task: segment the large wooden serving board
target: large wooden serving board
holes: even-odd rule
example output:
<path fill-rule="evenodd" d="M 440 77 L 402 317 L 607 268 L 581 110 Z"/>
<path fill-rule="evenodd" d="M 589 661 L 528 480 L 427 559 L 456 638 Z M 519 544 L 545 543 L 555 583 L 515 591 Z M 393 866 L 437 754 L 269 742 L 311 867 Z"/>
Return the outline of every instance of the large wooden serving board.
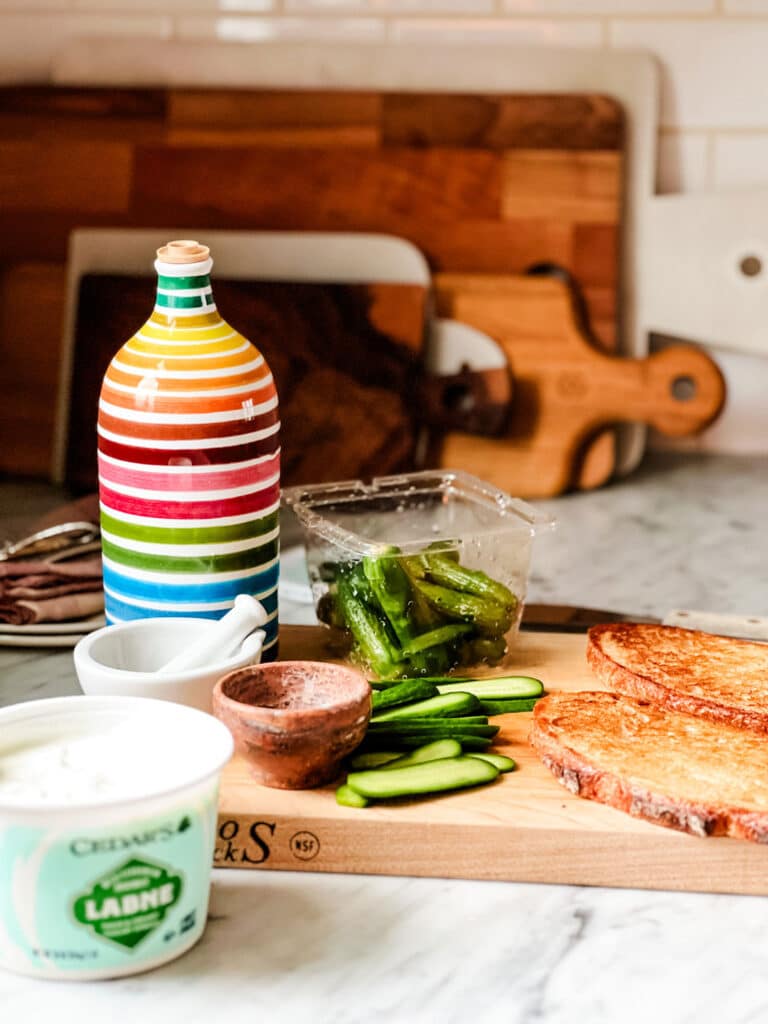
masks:
<path fill-rule="evenodd" d="M 750 894 L 768 894 L 768 848 L 728 838 L 697 838 L 643 822 L 623 813 L 572 795 L 545 769 L 527 743 L 531 714 L 499 716 L 501 731 L 495 748 L 517 760 L 518 770 L 485 787 L 459 793 L 357 809 L 338 807 L 332 787 L 311 791 L 288 792 L 261 787 L 252 780 L 243 761 L 236 756 L 225 769 L 221 789 L 215 863 L 221 867 L 401 875 L 559 883 Z M 584 660 L 584 635 L 522 633 L 510 669 L 540 677 L 549 691 L 599 689 Z M 281 657 L 327 659 L 321 628 L 282 627 Z"/>

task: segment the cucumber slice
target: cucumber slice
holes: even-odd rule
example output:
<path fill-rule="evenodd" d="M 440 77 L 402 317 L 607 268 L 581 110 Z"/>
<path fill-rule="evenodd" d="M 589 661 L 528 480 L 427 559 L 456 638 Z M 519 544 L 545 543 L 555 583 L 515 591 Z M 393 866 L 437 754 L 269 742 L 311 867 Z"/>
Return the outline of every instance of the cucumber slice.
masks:
<path fill-rule="evenodd" d="M 439 692 L 443 694 L 459 691 L 471 693 L 481 699 L 504 700 L 540 697 L 543 693 L 543 685 L 541 681 L 533 677 L 523 676 L 505 676 L 503 677 L 491 677 L 480 679 L 445 682 L 437 684 Z"/>
<path fill-rule="evenodd" d="M 478 708 L 479 702 L 477 696 L 461 691 L 439 694 L 431 698 L 399 706 L 373 715 L 371 719 L 372 724 L 404 718 L 425 717 L 457 717 Z"/>
<path fill-rule="evenodd" d="M 395 736 L 417 733 L 431 734 L 434 739 L 454 736 L 458 734 L 475 735 L 491 738 L 498 733 L 499 727 L 494 725 L 474 724 L 465 724 L 464 719 L 426 719 L 392 720 L 384 722 L 377 722 L 373 721 L 369 724 L 367 736 Z"/>
<path fill-rule="evenodd" d="M 443 739 L 430 742 L 417 748 L 409 754 L 401 756 L 383 766 L 382 770 L 391 770 L 395 768 L 405 767 L 415 764 L 441 759 L 456 757 L 462 754 L 461 744 L 456 739 Z"/>
<path fill-rule="evenodd" d="M 475 752 L 468 756 L 476 757 L 493 765 L 502 773 L 515 770 L 517 766 L 515 761 L 505 755 L 489 752 Z"/>
<path fill-rule="evenodd" d="M 387 733 L 380 736 L 369 732 L 364 739 L 362 746 L 367 753 L 396 747 L 402 751 L 410 751 L 440 739 L 455 739 L 461 746 L 464 751 L 484 751 L 493 743 L 491 738 L 470 734 L 455 734 L 449 737 L 438 737 L 434 732 L 422 733 L 413 733 L 394 735 Z"/>
<path fill-rule="evenodd" d="M 469 725 L 489 725 L 489 717 L 486 715 L 468 715 L 466 716 L 456 716 L 446 720 L 452 722 L 460 722 Z M 425 719 L 417 716 L 411 717 L 402 716 L 404 717 L 389 721 L 421 724 L 425 721 L 431 723 L 444 720 L 441 718 L 433 718 Z M 373 725 L 383 724 L 387 724 L 374 721 Z"/>
<path fill-rule="evenodd" d="M 540 697 L 534 697 L 532 698 L 517 698 L 506 700 L 491 700 L 481 699 L 480 704 L 483 711 L 488 715 L 496 715 L 532 711 Z"/>
<path fill-rule="evenodd" d="M 363 795 L 354 790 L 347 784 L 343 784 L 336 789 L 336 801 L 339 805 L 359 808 L 368 806 L 370 800 Z"/>
<path fill-rule="evenodd" d="M 392 686 L 380 691 L 375 691 L 372 695 L 372 708 L 374 712 L 399 705 L 427 699 L 438 695 L 438 690 L 434 684 L 416 679 Z"/>
<path fill-rule="evenodd" d="M 453 758 L 443 759 L 391 770 L 353 773 L 348 776 L 347 785 L 362 796 L 369 799 L 380 799 L 436 793 L 479 785 L 493 781 L 498 777 L 499 771 L 495 766 L 477 758 L 460 756 Z"/>
<path fill-rule="evenodd" d="M 349 763 L 352 770 L 364 770 L 378 768 L 401 757 L 401 752 L 389 750 L 380 750 L 355 754 L 351 759 Z"/>

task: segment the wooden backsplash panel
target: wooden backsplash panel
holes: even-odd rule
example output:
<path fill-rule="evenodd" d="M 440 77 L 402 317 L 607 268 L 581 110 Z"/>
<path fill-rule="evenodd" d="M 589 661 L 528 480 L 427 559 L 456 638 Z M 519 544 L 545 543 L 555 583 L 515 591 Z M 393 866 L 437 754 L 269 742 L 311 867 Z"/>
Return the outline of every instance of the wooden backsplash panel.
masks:
<path fill-rule="evenodd" d="M 0 89 L 0 230 L 5 243 L 0 261 L 3 336 L 0 340 L 0 470 L 45 475 L 50 459 L 61 328 L 64 270 L 68 234 L 77 227 L 130 227 L 364 230 L 402 235 L 423 249 L 434 270 L 517 273 L 544 259 L 572 269 L 583 288 L 595 333 L 607 348 L 615 344 L 619 195 L 622 172 L 623 114 L 616 102 L 601 96 L 443 96 L 326 91 L 77 89 L 23 86 Z M 8 325 L 19 317 L 25 332 L 20 339 Z M 49 281 L 40 281 L 42 264 L 51 264 Z M 45 413 L 31 416 L 44 394 Z"/>

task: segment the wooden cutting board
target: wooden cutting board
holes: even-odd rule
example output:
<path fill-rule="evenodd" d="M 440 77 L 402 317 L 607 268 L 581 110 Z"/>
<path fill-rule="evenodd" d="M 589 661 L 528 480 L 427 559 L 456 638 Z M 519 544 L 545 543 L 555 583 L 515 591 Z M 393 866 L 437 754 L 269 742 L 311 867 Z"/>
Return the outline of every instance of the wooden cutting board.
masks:
<path fill-rule="evenodd" d="M 541 764 L 527 743 L 531 714 L 500 715 L 501 732 L 495 748 L 517 760 L 518 770 L 476 790 L 411 801 L 404 800 L 357 810 L 336 805 L 333 788 L 294 792 L 267 789 L 253 782 L 243 761 L 237 755 L 223 771 L 214 863 L 221 867 L 278 870 L 296 870 L 559 883 L 750 894 L 768 894 L 768 848 L 730 838 L 697 838 L 637 820 L 619 811 L 570 795 Z M 509 670 L 541 677 L 548 691 L 600 689 L 586 666 L 584 635 L 522 633 Z M 281 628 L 281 657 L 328 660 L 320 627 L 285 627 Z"/>
<path fill-rule="evenodd" d="M 711 358 L 692 346 L 676 345 L 643 359 L 622 359 L 600 350 L 579 321 L 571 290 L 561 279 L 500 275 L 440 274 L 435 277 L 436 307 L 439 314 L 466 323 L 492 337 L 501 347 L 509 363 L 514 395 L 509 419 L 502 437 L 482 438 L 452 431 L 438 438 L 432 460 L 441 466 L 466 468 L 509 492 L 533 498 L 554 496 L 575 485 L 582 473 L 596 468 L 588 450 L 610 425 L 628 421 L 646 423 L 670 436 L 682 436 L 702 430 L 719 414 L 726 396 L 722 374 Z"/>
<path fill-rule="evenodd" d="M 24 86 L 0 89 L 0 230 L 8 243 L 0 257 L 0 359 L 6 371 L 0 378 L 0 435 L 18 439 L 0 453 L 0 470 L 37 474 L 47 472 L 54 426 L 54 401 L 39 405 L 38 395 L 56 393 L 68 235 L 75 227 L 163 227 L 200 232 L 215 228 L 373 231 L 397 235 L 418 244 L 435 271 L 519 274 L 538 261 L 552 261 L 570 269 L 583 289 L 593 330 L 605 348 L 615 347 L 624 120 L 620 105 L 608 97 L 591 94 L 444 95 L 366 91 L 280 90 L 87 89 Z M 608 477 L 614 465 L 612 437 L 605 437 L 589 482 L 593 485 Z M 118 347 L 124 339 L 103 322 L 101 335 Z M 24 346 L 18 346 L 18 323 L 24 323 Z"/>

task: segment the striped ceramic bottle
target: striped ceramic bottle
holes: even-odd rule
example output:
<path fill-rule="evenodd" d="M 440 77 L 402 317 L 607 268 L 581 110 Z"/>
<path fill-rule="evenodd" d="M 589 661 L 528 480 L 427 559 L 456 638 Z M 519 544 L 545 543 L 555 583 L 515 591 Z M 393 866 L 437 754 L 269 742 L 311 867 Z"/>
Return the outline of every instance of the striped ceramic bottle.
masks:
<path fill-rule="evenodd" d="M 270 616 L 263 659 L 276 656 L 279 529 L 279 418 L 275 382 L 263 357 L 250 342 L 221 319 L 214 302 L 209 277 L 212 265 L 207 247 L 187 240 L 172 242 L 157 251 L 157 302 L 150 318 L 113 358 L 104 378 L 99 402 L 98 448 L 105 603 L 108 623 L 150 616 L 190 616 L 218 618 L 230 608 L 239 593 L 253 594 L 262 602 Z"/>

